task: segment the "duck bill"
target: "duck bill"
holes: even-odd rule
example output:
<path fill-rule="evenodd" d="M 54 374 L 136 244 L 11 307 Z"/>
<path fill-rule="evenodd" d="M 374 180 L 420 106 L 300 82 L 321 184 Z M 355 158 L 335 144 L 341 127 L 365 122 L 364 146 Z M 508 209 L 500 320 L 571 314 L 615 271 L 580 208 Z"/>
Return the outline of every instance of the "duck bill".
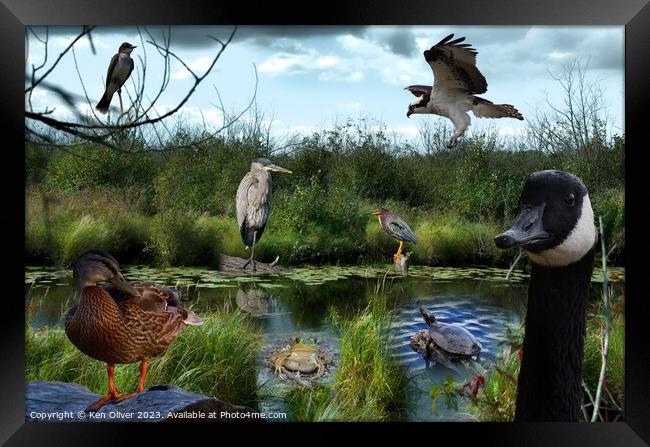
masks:
<path fill-rule="evenodd" d="M 524 248 L 529 247 L 539 241 L 543 241 L 552 237 L 544 228 L 543 223 L 543 216 L 545 204 L 533 206 L 522 206 L 512 225 L 508 230 L 494 238 L 496 246 L 501 249 L 507 249 L 516 247 L 520 247 Z"/>
<path fill-rule="evenodd" d="M 125 279 L 121 273 L 118 273 L 117 275 L 110 279 L 110 283 L 119 290 L 133 296 L 140 296 L 141 294 Z"/>
<path fill-rule="evenodd" d="M 292 171 L 289 170 L 273 164 L 273 165 L 268 166 L 267 169 L 274 172 L 287 173 L 292 174 Z"/>

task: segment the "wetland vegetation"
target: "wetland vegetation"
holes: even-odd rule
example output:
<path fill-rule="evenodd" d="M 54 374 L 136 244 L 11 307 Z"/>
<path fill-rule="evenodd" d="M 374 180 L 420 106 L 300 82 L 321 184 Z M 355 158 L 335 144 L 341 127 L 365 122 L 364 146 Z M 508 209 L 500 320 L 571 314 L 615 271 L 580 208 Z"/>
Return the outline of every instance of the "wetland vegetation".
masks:
<path fill-rule="evenodd" d="M 61 314 L 75 301 L 69 263 L 82 252 L 91 248 L 107 250 L 120 261 L 127 278 L 158 281 L 177 286 L 193 309 L 207 320 L 203 327 L 187 329 L 161 357 L 152 361 L 147 385 L 173 383 L 191 391 L 270 411 L 287 411 L 295 421 L 358 420 L 512 420 L 518 368 L 517 339 L 525 313 L 527 265 L 522 261 L 508 282 L 504 278 L 515 253 L 497 250 L 492 239 L 511 223 L 524 180 L 531 172 L 547 168 L 571 171 L 586 183 L 596 216 L 602 217 L 610 258 L 615 313 L 605 391 L 608 420 L 624 418 L 623 352 L 625 232 L 624 137 L 610 135 L 596 116 L 579 145 L 565 144 L 546 149 L 536 140 L 500 136 L 494 131 L 468 133 L 454 151 L 444 150 L 445 129 L 423 128 L 421 145 L 398 138 L 382 125 L 368 120 L 348 121 L 292 140 L 282 151 L 275 151 L 263 129 L 237 123 L 224 134 L 208 136 L 179 122 L 172 137 L 158 148 L 131 141 L 125 154 L 89 141 L 53 140 L 67 146 L 26 146 L 25 201 L 26 379 L 73 381 L 101 394 L 106 380 L 104 366 L 78 352 L 67 339 L 60 325 Z M 216 271 L 222 254 L 247 258 L 236 223 L 234 199 L 237 185 L 253 159 L 263 156 L 294 172 L 291 176 L 274 176 L 274 206 L 264 237 L 256 247 L 256 259 L 293 267 L 283 274 L 222 276 Z M 422 356 L 409 349 L 409 337 L 426 327 L 417 309 L 421 302 L 442 322 L 463 325 L 479 339 L 485 350 L 471 368 L 450 369 L 439 363 L 427 368 Z M 266 362 L 280 341 L 314 337 L 333 354 L 333 366 L 310 386 L 292 386 L 277 378 Z M 405 248 L 413 254 L 408 278 L 383 276 L 397 245 L 366 212 L 386 206 L 411 224 L 419 243 Z M 595 389 L 600 367 L 603 309 L 600 303 L 602 272 L 594 269 L 585 348 L 585 409 Z M 117 388 L 131 390 L 137 381 L 137 365 L 118 366 Z M 485 378 L 483 386 L 458 394 L 478 376 Z"/>
<path fill-rule="evenodd" d="M 517 360 L 513 350 L 508 366 L 502 365 L 503 351 L 514 338 L 506 336 L 520 328 L 524 313 L 527 273 L 517 268 L 509 281 L 505 281 L 506 269 L 412 267 L 408 278 L 389 276 L 385 280 L 386 269 L 373 266 L 300 268 L 273 275 L 224 277 L 207 268 L 158 268 L 126 265 L 122 267 L 127 278 L 145 278 L 178 286 L 191 309 L 207 319 L 204 326 L 187 329 L 162 356 L 152 361 L 147 385 L 173 383 L 189 391 L 216 396 L 227 401 L 269 411 L 287 411 L 290 420 L 307 421 L 350 420 L 507 420 L 513 416 L 515 386 L 506 375 L 496 372 L 495 366 L 516 377 Z M 31 267 L 26 270 L 26 380 L 58 380 L 82 384 L 99 393 L 105 391 L 105 365 L 83 355 L 69 342 L 60 324 L 61 313 L 75 300 L 70 270 L 50 267 Z M 477 368 L 452 369 L 435 363 L 427 368 L 421 355 L 410 350 L 408 338 L 426 326 L 418 312 L 418 302 L 424 304 L 442 322 L 462 324 L 479 339 L 485 348 Z M 281 341 L 298 337 L 316 340 L 333 355 L 333 364 L 322 377 L 307 386 L 281 381 L 266 362 Z M 615 267 L 609 274 L 617 280 L 612 284 L 617 312 L 612 340 L 607 385 L 617 405 L 623 406 L 622 297 L 620 291 L 625 271 Z M 596 303 L 603 274 L 597 269 L 592 278 L 592 304 L 589 312 L 587 348 L 585 354 L 585 382 L 593 393 L 600 363 L 599 330 L 603 310 Z M 486 386 L 479 390 L 477 403 L 465 397 L 452 404 L 439 396 L 434 412 L 430 390 L 448 379 L 454 388 L 480 373 L 486 375 Z M 118 389 L 131 390 L 137 382 L 138 365 L 119 365 L 116 374 Z"/>

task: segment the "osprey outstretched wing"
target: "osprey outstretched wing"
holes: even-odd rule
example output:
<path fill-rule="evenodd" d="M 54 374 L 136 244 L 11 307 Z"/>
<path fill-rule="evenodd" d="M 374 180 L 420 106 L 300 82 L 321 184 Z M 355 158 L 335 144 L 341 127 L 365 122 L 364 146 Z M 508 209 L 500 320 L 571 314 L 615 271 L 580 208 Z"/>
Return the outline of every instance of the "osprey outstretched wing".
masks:
<path fill-rule="evenodd" d="M 476 117 L 487 118 L 497 118 L 508 117 L 523 120 L 523 117 L 514 106 L 507 104 L 494 104 L 490 101 L 473 95 L 487 92 L 487 82 L 485 78 L 476 66 L 477 51 L 468 43 L 464 43 L 465 37 L 458 38 L 452 41 L 454 34 L 450 34 L 439 42 L 423 53 L 425 59 L 432 69 L 434 77 L 433 86 L 413 85 L 406 87 L 417 99 L 410 103 L 407 116 L 417 113 L 435 114 L 449 118 L 454 125 L 455 131 L 447 144 L 448 148 L 456 147 L 458 138 L 465 132 L 471 121 L 468 111 L 472 111 Z"/>
<path fill-rule="evenodd" d="M 455 35 L 451 34 L 428 50 L 424 51 L 424 55 L 425 59 L 433 70 L 434 78 L 434 88 L 444 90 L 459 89 L 474 94 L 479 94 L 487 92 L 487 83 L 485 78 L 476 67 L 476 59 L 477 51 L 468 44 L 459 43 L 464 41 L 465 37 L 460 38 L 450 41 Z"/>

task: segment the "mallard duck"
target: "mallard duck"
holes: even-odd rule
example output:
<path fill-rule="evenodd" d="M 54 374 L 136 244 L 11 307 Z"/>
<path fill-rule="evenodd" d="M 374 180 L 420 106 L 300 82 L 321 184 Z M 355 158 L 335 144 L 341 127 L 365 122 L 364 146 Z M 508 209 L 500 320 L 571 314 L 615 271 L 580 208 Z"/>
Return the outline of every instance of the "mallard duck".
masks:
<path fill-rule="evenodd" d="M 108 402 L 118 402 L 134 396 L 143 391 L 148 367 L 148 359 L 163 353 L 187 325 L 200 325 L 203 321 L 193 313 L 180 307 L 180 295 L 176 289 L 148 282 L 130 283 L 122 276 L 118 262 L 108 253 L 96 249 L 81 254 L 73 263 L 73 274 L 79 303 L 67 311 L 64 318 L 65 332 L 72 343 L 82 352 L 92 358 L 107 363 L 108 391 L 107 395 L 89 405 L 85 411 L 96 411 Z M 122 396 L 115 386 L 115 365 L 140 362 L 140 377 L 135 393 Z"/>

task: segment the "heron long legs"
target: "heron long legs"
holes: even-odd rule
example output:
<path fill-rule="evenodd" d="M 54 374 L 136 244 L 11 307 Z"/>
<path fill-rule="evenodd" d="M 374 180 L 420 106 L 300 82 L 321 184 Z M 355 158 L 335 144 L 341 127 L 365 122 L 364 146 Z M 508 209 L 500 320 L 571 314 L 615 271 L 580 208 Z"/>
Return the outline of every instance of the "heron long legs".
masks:
<path fill-rule="evenodd" d="M 251 262 L 252 261 L 253 272 L 257 271 L 256 270 L 256 262 L 254 259 L 255 244 L 256 244 L 257 231 L 254 231 L 253 237 L 253 241 L 251 255 L 247 262 L 246 262 L 242 268 L 242 269 L 246 269 L 246 268 Z"/>
<path fill-rule="evenodd" d="M 393 257 L 394 260 L 398 260 L 401 256 L 402 255 L 402 251 L 404 243 L 404 242 L 400 240 L 400 245 L 397 252 Z"/>

